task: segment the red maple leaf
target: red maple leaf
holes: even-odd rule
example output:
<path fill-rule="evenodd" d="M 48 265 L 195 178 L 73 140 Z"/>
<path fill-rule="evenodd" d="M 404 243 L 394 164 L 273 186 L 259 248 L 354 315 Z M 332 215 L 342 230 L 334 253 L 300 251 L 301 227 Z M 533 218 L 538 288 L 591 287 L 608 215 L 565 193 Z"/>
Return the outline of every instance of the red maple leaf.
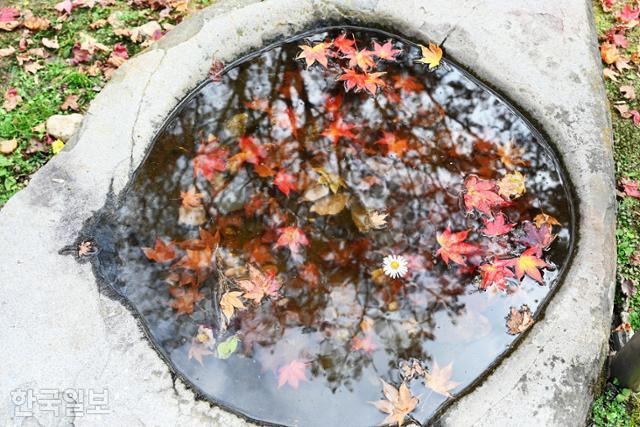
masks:
<path fill-rule="evenodd" d="M 479 288 L 484 289 L 493 284 L 500 290 L 505 290 L 507 286 L 507 277 L 514 277 L 514 273 L 507 267 L 511 265 L 511 260 L 494 260 L 493 262 L 480 265 L 479 269 L 482 279 Z"/>
<path fill-rule="evenodd" d="M 486 180 L 480 180 L 474 174 L 466 179 L 464 183 L 466 190 L 464 196 L 464 200 L 467 211 L 471 211 L 474 208 L 483 213 L 489 216 L 492 216 L 491 209 L 494 207 L 506 206 L 510 203 L 503 199 L 500 195 L 496 193 L 496 186 L 495 182 Z"/>
<path fill-rule="evenodd" d="M 200 172 L 207 180 L 213 179 L 215 172 L 221 172 L 226 170 L 226 160 L 228 153 L 227 149 L 219 148 L 217 138 L 210 137 L 207 142 L 200 145 L 196 155 L 193 160 L 194 176 L 196 178 Z"/>
<path fill-rule="evenodd" d="M 287 173 L 283 170 L 280 170 L 276 175 L 273 182 L 278 188 L 278 189 L 288 197 L 291 190 L 296 190 L 295 178 L 291 175 Z"/>
<path fill-rule="evenodd" d="M 302 52 L 295 58 L 298 59 L 304 58 L 306 62 L 306 67 L 308 68 L 316 62 L 316 61 L 322 65 L 326 68 L 328 65 L 328 60 L 327 56 L 332 54 L 328 50 L 332 43 L 321 42 L 314 45 L 315 46 L 302 45 L 298 46 L 302 49 Z"/>
<path fill-rule="evenodd" d="M 333 44 L 341 53 L 346 54 L 351 52 L 355 50 L 354 46 L 356 40 L 347 38 L 346 32 L 344 33 L 334 39 Z"/>
<path fill-rule="evenodd" d="M 256 165 L 263 161 L 267 156 L 266 150 L 254 137 L 250 136 L 242 136 L 239 140 L 239 146 L 242 151 L 245 155 L 245 161 L 252 164 Z"/>
<path fill-rule="evenodd" d="M 626 38 L 624 32 L 611 32 L 609 36 L 610 41 L 616 46 L 618 46 L 626 49 L 629 45 L 629 41 Z"/>
<path fill-rule="evenodd" d="M 172 242 L 165 244 L 163 240 L 157 238 L 155 242 L 154 248 L 150 248 L 146 247 L 142 248 L 144 253 L 147 258 L 156 262 L 161 263 L 173 260 L 176 256 L 175 248 Z"/>
<path fill-rule="evenodd" d="M 385 74 L 385 72 L 365 73 L 367 72 L 359 73 L 353 69 L 345 69 L 342 75 L 338 77 L 339 82 L 344 80 L 346 92 L 354 88 L 355 88 L 355 92 L 365 90 L 369 91 L 372 95 L 376 94 L 378 88 L 386 86 L 385 82 L 379 77 Z"/>
<path fill-rule="evenodd" d="M 387 154 L 394 154 L 399 157 L 402 157 L 404 153 L 408 148 L 408 143 L 407 139 L 401 139 L 397 138 L 393 132 L 383 131 L 383 137 L 376 141 L 376 144 L 383 145 L 387 147 Z"/>
<path fill-rule="evenodd" d="M 631 197 L 640 198 L 639 184 L 637 180 L 633 180 L 626 178 L 621 179 L 621 183 L 623 187 L 624 194 Z"/>
<path fill-rule="evenodd" d="M 353 69 L 356 65 L 363 71 L 367 71 L 371 67 L 375 66 L 375 62 L 372 56 L 373 52 L 365 49 L 361 50 L 355 50 L 355 49 L 345 53 L 345 57 L 349 59 L 348 68 Z"/>
<path fill-rule="evenodd" d="M 300 381 L 309 381 L 306 377 L 306 371 L 309 363 L 302 360 L 296 359 L 278 369 L 278 388 L 279 388 L 286 384 L 294 389 L 298 389 Z"/>
<path fill-rule="evenodd" d="M 333 114 L 337 113 L 340 109 L 342 104 L 343 99 L 341 94 L 333 96 L 327 96 L 325 102 L 325 108 L 328 113 L 332 113 Z"/>
<path fill-rule="evenodd" d="M 302 229 L 292 226 L 280 228 L 279 227 L 278 232 L 280 235 L 275 245 L 276 248 L 285 246 L 289 248 L 292 253 L 297 253 L 300 251 L 301 245 L 308 246 L 309 242 Z"/>
<path fill-rule="evenodd" d="M 373 54 L 379 58 L 392 61 L 396 60 L 395 56 L 403 51 L 399 49 L 393 49 L 391 40 L 388 40 L 383 46 L 374 41 L 373 46 Z"/>
<path fill-rule="evenodd" d="M 507 224 L 505 214 L 499 213 L 491 220 L 483 217 L 485 228 L 479 231 L 488 236 L 497 236 L 509 233 L 515 226 L 515 224 Z"/>
<path fill-rule="evenodd" d="M 541 284 L 545 284 L 539 270 L 541 268 L 550 267 L 545 261 L 541 259 L 537 252 L 537 248 L 529 248 L 522 253 L 519 257 L 508 260 L 509 264 L 515 266 L 515 273 L 519 281 L 520 279 L 521 281 L 525 274 L 527 275 Z"/>
<path fill-rule="evenodd" d="M 9 22 L 17 20 L 21 13 L 18 9 L 8 7 L 10 8 L 0 8 L 0 22 Z"/>
<path fill-rule="evenodd" d="M 355 124 L 347 123 L 343 121 L 342 117 L 338 116 L 329 126 L 329 128 L 323 131 L 322 135 L 331 139 L 334 144 L 337 144 L 340 138 L 345 137 L 343 138 L 354 139 L 356 136 L 351 130 L 355 128 Z"/>
<path fill-rule="evenodd" d="M 620 21 L 627 24 L 633 21 L 638 21 L 640 13 L 640 9 L 634 9 L 631 5 L 627 3 L 619 13 L 617 17 Z"/>
<path fill-rule="evenodd" d="M 407 92 L 419 92 L 424 90 L 424 85 L 419 81 L 415 77 L 403 74 L 404 75 L 395 75 L 391 77 L 394 81 L 394 88 L 403 90 Z"/>
<path fill-rule="evenodd" d="M 436 255 L 440 255 L 447 265 L 450 260 L 462 266 L 467 266 L 463 255 L 467 255 L 478 251 L 480 249 L 475 245 L 463 241 L 467 238 L 470 229 L 455 233 L 451 233 L 450 227 L 448 227 L 444 232 L 437 234 L 437 242 L 441 247 L 437 250 Z"/>

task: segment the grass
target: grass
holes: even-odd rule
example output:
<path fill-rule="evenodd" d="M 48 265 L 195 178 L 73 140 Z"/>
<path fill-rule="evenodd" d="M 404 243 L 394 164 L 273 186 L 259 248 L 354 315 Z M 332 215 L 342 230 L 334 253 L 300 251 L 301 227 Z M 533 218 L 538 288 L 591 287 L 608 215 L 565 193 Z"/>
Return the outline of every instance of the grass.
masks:
<path fill-rule="evenodd" d="M 190 12 L 209 4 L 210 0 L 193 0 L 187 3 L 188 8 L 179 12 L 175 10 L 167 16 L 161 15 L 159 10 L 151 9 L 152 2 L 138 1 L 134 5 L 122 0 L 117 0 L 110 6 L 97 5 L 90 9 L 84 8 L 74 9 L 67 19 L 62 19 L 54 7 L 57 0 L 12 1 L 0 7 L 15 7 L 23 12 L 28 8 L 35 16 L 47 18 L 51 21 L 51 27 L 45 30 L 31 32 L 26 38 L 30 43 L 28 48 L 42 48 L 42 38 L 57 39 L 60 48 L 54 50 L 46 49 L 52 57 L 37 60 L 44 67 L 35 74 L 27 73 L 16 59 L 15 55 L 0 59 L 0 100 L 8 88 L 16 88 L 23 101 L 13 111 L 6 111 L 0 108 L 0 140 L 17 139 L 18 148 L 10 154 L 0 156 L 0 207 L 29 182 L 30 176 L 49 160 L 54 154 L 51 148 L 51 140 L 47 138 L 42 125 L 51 115 L 72 113 L 60 109 L 67 95 L 78 95 L 78 112 L 82 113 L 107 81 L 103 75 L 92 76 L 84 69 L 72 63 L 73 47 L 84 33 L 110 48 L 118 42 L 125 46 L 130 57 L 143 49 L 124 35 L 116 35 L 110 21 L 99 28 L 91 29 L 90 24 L 116 16 L 115 24 L 121 28 L 134 28 L 155 19 L 161 24 L 175 24 Z M 14 47 L 17 51 L 24 29 L 19 28 L 11 32 L 0 31 L 0 48 Z M 109 52 L 97 52 L 93 59 L 106 62 Z"/>
<path fill-rule="evenodd" d="M 636 285 L 640 284 L 640 200 L 630 197 L 619 198 L 616 235 L 617 245 L 617 287 L 615 303 L 616 322 L 621 322 L 621 312 L 627 310 L 630 325 L 633 330 L 640 330 L 640 292 L 629 298 L 622 292 L 620 284 L 627 279 Z M 614 153 L 617 181 L 626 178 L 635 180 L 640 179 L 640 127 L 633 124 L 633 120 L 622 118 L 612 104 L 627 103 L 631 109 L 640 109 L 639 99 L 631 100 L 625 99 L 618 88 L 623 85 L 632 86 L 640 98 L 640 75 L 636 65 L 632 69 L 620 74 L 617 82 L 605 79 L 607 98 L 612 106 L 611 110 L 614 139 Z M 629 390 L 619 387 L 615 378 L 596 399 L 592 406 L 591 425 L 614 427 L 621 426 L 640 426 L 640 395 Z M 617 24 L 613 14 L 603 11 L 600 1 L 594 1 L 594 12 L 598 34 L 602 40 L 608 30 Z M 626 37 L 629 42 L 629 48 L 622 53 L 630 56 L 640 43 L 640 27 L 637 26 L 626 31 Z M 618 2 L 621 8 L 624 2 Z"/>

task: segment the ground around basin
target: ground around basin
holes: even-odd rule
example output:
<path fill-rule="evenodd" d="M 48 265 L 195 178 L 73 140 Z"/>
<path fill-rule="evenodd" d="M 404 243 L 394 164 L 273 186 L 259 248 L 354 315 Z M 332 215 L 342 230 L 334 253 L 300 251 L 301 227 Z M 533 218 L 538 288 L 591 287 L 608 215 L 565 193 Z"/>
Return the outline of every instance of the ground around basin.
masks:
<path fill-rule="evenodd" d="M 638 70 L 640 50 L 640 27 L 638 23 L 638 6 L 630 2 L 594 1 L 594 12 L 605 74 L 606 93 L 610 103 L 614 135 L 614 153 L 616 165 L 616 177 L 620 184 L 617 231 L 617 286 L 612 337 L 612 351 L 618 350 L 620 342 L 625 342 L 634 331 L 640 329 L 640 293 L 636 292 L 640 277 L 640 202 L 637 192 L 632 191 L 640 176 L 640 117 L 636 114 L 640 106 L 640 74 Z M 592 423 L 599 426 L 617 426 L 638 425 L 640 421 L 640 401 L 638 395 L 616 385 L 614 380 L 609 383 L 593 405 Z"/>

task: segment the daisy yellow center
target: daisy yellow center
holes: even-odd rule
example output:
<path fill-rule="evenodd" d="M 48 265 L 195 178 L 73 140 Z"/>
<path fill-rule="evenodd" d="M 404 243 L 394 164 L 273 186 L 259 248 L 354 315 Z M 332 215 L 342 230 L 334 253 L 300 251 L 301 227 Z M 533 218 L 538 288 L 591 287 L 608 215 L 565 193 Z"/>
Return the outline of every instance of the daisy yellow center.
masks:
<path fill-rule="evenodd" d="M 391 268 L 394 269 L 398 269 L 400 265 L 401 264 L 397 261 L 392 261 L 390 264 Z"/>

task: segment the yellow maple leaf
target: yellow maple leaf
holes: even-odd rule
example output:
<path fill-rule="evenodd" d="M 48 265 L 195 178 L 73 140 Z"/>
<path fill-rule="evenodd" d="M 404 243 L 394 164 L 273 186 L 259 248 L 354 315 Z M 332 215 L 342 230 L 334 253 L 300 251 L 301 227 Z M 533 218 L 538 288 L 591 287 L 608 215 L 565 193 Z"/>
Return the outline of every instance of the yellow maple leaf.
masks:
<path fill-rule="evenodd" d="M 499 190 L 499 194 L 507 199 L 520 197 L 524 193 L 526 192 L 525 181 L 525 177 L 520 172 L 516 171 L 504 176 L 497 184 Z"/>
<path fill-rule="evenodd" d="M 431 42 L 427 47 L 420 45 L 422 53 L 422 57 L 416 61 L 422 63 L 429 65 L 429 69 L 433 69 L 439 65 L 443 55 L 442 49 L 437 45 Z"/>
<path fill-rule="evenodd" d="M 220 306 L 223 313 L 228 323 L 233 315 L 236 309 L 244 309 L 245 307 L 241 300 L 239 298 L 244 293 L 239 291 L 229 291 L 223 295 L 220 301 Z"/>
<path fill-rule="evenodd" d="M 59 139 L 56 139 L 51 145 L 51 149 L 53 153 L 54 154 L 58 154 L 63 149 L 65 145 L 63 141 Z"/>

